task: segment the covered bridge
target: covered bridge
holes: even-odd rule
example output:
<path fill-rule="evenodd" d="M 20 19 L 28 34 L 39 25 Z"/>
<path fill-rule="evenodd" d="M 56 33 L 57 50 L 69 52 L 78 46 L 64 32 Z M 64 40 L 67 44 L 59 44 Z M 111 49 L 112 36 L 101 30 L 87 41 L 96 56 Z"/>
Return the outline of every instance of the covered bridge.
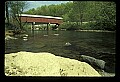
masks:
<path fill-rule="evenodd" d="M 62 19 L 64 18 L 59 17 L 47 16 L 39 15 L 35 15 L 23 14 L 19 14 L 20 19 L 21 17 L 21 22 L 33 23 L 32 24 L 32 28 L 33 28 L 35 23 L 38 23 L 47 24 L 47 28 L 48 28 L 48 24 L 55 24 L 59 26 L 62 22 Z"/>

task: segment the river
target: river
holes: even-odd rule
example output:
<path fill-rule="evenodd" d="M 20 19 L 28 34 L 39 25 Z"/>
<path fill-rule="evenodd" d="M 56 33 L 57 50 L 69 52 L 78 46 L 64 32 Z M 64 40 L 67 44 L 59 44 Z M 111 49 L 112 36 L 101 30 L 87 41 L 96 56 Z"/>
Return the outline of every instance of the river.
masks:
<path fill-rule="evenodd" d="M 116 45 L 116 33 L 114 32 L 87 32 L 69 31 L 34 31 L 27 31 L 27 33 L 25 33 L 29 36 L 17 35 L 14 36 L 19 39 L 16 39 L 6 40 L 5 45 L 5 53 L 10 53 L 22 51 L 37 52 L 47 52 L 52 53 L 56 55 L 66 57 L 73 58 L 79 60 L 79 56 L 82 55 L 86 55 L 94 57 L 98 59 L 102 59 L 102 60 L 106 61 L 109 67 L 107 71 L 110 72 L 115 72 L 115 63 Z M 67 43 L 70 43 L 70 45 L 67 45 Z"/>

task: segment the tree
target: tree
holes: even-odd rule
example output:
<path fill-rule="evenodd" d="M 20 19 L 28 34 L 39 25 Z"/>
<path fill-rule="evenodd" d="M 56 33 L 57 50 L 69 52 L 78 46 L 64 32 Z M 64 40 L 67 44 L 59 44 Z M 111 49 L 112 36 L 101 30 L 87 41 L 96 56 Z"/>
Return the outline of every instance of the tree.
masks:
<path fill-rule="evenodd" d="M 7 21 L 8 25 L 9 23 L 9 17 L 8 6 L 9 3 L 6 1 L 5 4 L 5 10 L 6 14 L 5 12 Z"/>
<path fill-rule="evenodd" d="M 36 13 L 36 12 L 35 8 L 33 8 L 25 12 L 22 13 L 26 14 L 30 14 L 35 15 Z"/>
<path fill-rule="evenodd" d="M 56 5 L 52 5 L 46 6 L 46 5 L 39 7 L 36 9 L 31 9 L 28 11 L 26 12 L 29 14 L 46 15 L 54 16 L 58 16 L 63 17 L 63 21 L 65 22 L 69 21 L 70 22 L 75 22 L 80 26 L 82 26 L 79 28 L 84 28 L 83 23 L 84 22 L 88 22 L 90 23 L 86 25 L 88 28 L 88 30 L 90 26 L 90 29 L 103 29 L 101 30 L 106 29 L 104 30 L 112 29 L 114 30 L 116 26 L 116 4 L 114 2 L 110 2 L 106 1 L 107 2 L 99 1 L 74 1 L 72 2 L 63 3 Z M 95 22 L 90 22 L 93 21 Z"/>
<path fill-rule="evenodd" d="M 75 13 L 76 11 L 76 16 L 78 16 L 81 27 L 82 27 L 83 17 L 84 13 L 86 9 L 87 1 L 73 1 L 73 9 Z"/>
<path fill-rule="evenodd" d="M 115 30 L 116 24 L 116 4 L 113 2 L 98 2 L 95 4 L 99 5 L 99 9 L 98 7 L 99 13 L 96 18 L 97 26 L 99 26 L 99 27 L 104 29 L 107 30 Z"/>
<path fill-rule="evenodd" d="M 26 7 L 27 7 L 27 3 L 24 1 L 9 1 L 10 7 L 9 5 L 10 9 L 10 12 L 13 19 L 15 19 L 15 20 L 18 24 L 20 28 L 20 29 L 24 29 L 23 28 L 20 17 L 18 16 L 22 16 L 21 15 Z"/>

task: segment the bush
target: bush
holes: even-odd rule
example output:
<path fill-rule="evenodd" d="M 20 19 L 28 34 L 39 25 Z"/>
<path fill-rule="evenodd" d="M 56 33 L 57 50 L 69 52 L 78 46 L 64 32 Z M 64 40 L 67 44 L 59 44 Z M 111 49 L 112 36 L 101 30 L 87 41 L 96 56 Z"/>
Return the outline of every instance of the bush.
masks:
<path fill-rule="evenodd" d="M 115 30 L 116 27 L 117 26 L 108 21 L 106 21 L 102 20 L 104 21 L 91 22 L 88 23 L 83 25 L 82 28 L 86 30 L 106 30 L 111 31 Z"/>
<path fill-rule="evenodd" d="M 115 30 L 116 26 L 116 25 L 113 24 L 108 21 L 100 21 L 102 22 L 97 22 L 96 24 L 97 28 L 106 30 L 111 31 Z"/>
<path fill-rule="evenodd" d="M 71 30 L 79 30 L 80 28 L 79 29 L 79 24 L 78 24 L 75 22 L 66 22 L 62 23 L 59 27 L 62 29 Z"/>
<path fill-rule="evenodd" d="M 97 29 L 96 26 L 95 22 L 89 22 L 87 23 L 82 25 L 82 29 L 85 30 L 96 30 Z"/>
<path fill-rule="evenodd" d="M 10 24 L 6 23 L 5 24 L 5 28 L 8 30 L 14 30 L 20 28 L 15 25 L 10 23 L 8 23 Z"/>
<path fill-rule="evenodd" d="M 80 23 L 74 22 L 65 22 L 60 25 L 61 30 L 62 29 L 71 30 L 77 30 L 81 29 L 86 30 L 107 30 L 111 31 L 116 29 L 116 26 L 111 23 L 107 21 L 106 22 L 104 21 L 100 21 L 96 22 L 89 22 L 84 24 L 83 22 L 82 27 L 80 27 Z"/>

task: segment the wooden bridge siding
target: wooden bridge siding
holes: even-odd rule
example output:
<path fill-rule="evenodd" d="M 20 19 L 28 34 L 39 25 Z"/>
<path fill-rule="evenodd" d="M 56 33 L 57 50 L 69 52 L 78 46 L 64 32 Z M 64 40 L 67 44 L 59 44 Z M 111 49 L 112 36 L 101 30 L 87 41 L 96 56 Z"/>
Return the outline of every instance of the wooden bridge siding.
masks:
<path fill-rule="evenodd" d="M 21 21 L 24 22 L 37 22 L 46 23 L 50 23 L 61 24 L 62 22 L 63 21 L 59 19 L 47 18 L 42 18 L 34 17 L 36 18 L 30 17 L 21 17 Z"/>

